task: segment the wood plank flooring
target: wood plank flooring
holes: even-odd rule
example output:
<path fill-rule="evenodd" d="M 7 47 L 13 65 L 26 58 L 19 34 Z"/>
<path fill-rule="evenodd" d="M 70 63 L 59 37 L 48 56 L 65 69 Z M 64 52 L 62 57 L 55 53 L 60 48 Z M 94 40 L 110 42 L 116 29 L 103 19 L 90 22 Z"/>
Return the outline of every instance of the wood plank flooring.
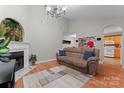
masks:
<path fill-rule="evenodd" d="M 124 86 L 124 68 L 123 70 L 120 66 L 120 59 L 105 58 L 105 60 L 104 64 L 100 64 L 99 66 L 98 75 L 95 76 L 90 80 L 83 86 L 81 87 L 88 88 L 123 88 Z"/>
<path fill-rule="evenodd" d="M 105 64 L 116 65 L 117 66 L 118 65 L 119 67 L 120 63 L 120 58 L 109 58 L 105 57 L 104 60 Z"/>
<path fill-rule="evenodd" d="M 124 87 L 124 69 L 123 69 L 118 65 L 113 64 L 112 65 L 113 59 L 112 62 L 108 62 L 112 60 L 106 59 L 104 63 L 105 64 L 101 64 L 99 65 L 98 74 L 91 79 L 83 86 L 81 87 L 84 88 L 114 88 L 118 87 L 116 88 Z M 25 76 L 30 74 L 38 72 L 52 67 L 60 65 L 56 62 L 56 59 L 55 61 L 51 61 L 46 63 L 39 64 L 31 71 L 25 75 Z M 23 88 L 23 83 L 22 78 L 18 80 L 15 85 L 15 88 Z"/>

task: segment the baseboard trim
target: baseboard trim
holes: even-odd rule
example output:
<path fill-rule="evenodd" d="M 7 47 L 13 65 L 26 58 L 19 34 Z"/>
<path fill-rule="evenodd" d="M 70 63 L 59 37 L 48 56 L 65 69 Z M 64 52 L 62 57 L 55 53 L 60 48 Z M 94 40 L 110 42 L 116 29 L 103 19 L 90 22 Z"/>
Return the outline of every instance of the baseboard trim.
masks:
<path fill-rule="evenodd" d="M 47 62 L 56 60 L 56 58 L 48 60 L 37 61 L 36 64 L 45 63 Z"/>

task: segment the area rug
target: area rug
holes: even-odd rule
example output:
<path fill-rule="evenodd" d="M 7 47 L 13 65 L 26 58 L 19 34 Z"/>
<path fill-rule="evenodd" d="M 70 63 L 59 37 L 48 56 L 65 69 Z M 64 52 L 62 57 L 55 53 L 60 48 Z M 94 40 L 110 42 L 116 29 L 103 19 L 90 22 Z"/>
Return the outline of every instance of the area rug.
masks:
<path fill-rule="evenodd" d="M 85 74 L 70 68 L 62 65 L 63 66 L 57 66 L 46 70 L 40 71 L 42 72 L 38 72 L 34 74 L 33 74 L 23 77 L 23 80 L 24 88 L 79 88 L 85 84 L 92 76 L 87 74 Z"/>

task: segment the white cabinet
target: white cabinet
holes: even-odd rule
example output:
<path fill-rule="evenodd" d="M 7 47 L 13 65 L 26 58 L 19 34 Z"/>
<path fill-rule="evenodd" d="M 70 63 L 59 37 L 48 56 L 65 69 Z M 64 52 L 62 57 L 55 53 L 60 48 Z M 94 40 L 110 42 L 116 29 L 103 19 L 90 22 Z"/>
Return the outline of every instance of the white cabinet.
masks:
<path fill-rule="evenodd" d="M 114 53 L 115 47 L 113 46 L 105 46 L 104 49 L 104 56 L 109 57 L 115 57 L 115 53 L 114 55 L 115 51 Z"/>

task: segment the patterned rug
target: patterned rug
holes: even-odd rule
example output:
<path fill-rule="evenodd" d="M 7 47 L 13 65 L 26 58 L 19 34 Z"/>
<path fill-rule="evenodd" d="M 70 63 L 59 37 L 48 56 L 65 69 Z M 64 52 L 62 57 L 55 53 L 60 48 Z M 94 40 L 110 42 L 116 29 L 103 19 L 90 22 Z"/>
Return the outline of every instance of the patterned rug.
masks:
<path fill-rule="evenodd" d="M 87 74 L 82 73 L 68 67 L 64 66 L 57 66 L 46 70 L 40 71 L 42 72 L 38 72 L 34 74 L 33 74 L 23 77 L 23 80 L 24 88 L 79 88 L 85 84 L 92 76 Z"/>

